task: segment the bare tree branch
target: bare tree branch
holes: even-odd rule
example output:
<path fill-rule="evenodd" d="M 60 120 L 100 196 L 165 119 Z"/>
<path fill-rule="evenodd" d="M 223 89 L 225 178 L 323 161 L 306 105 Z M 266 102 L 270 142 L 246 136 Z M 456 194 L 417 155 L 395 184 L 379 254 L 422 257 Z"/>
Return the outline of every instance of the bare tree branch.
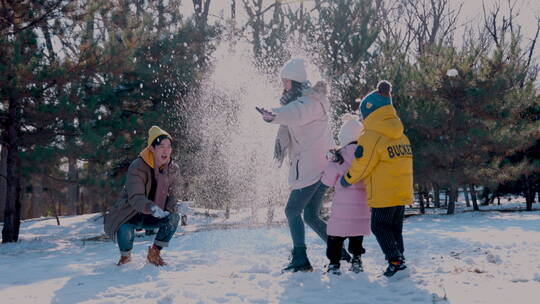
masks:
<path fill-rule="evenodd" d="M 269 10 L 279 4 L 278 2 L 275 2 L 267 7 L 263 10 L 256 13 L 255 13 L 249 5 L 248 1 L 246 0 L 242 0 L 245 8 L 250 18 L 246 23 L 240 30 L 242 32 L 257 18 L 258 18 L 263 15 Z"/>
<path fill-rule="evenodd" d="M 532 40 L 531 46 L 529 48 L 529 53 L 526 66 L 529 67 L 532 61 L 536 44 L 540 34 L 540 16 L 538 17 L 537 18 L 537 27 L 536 32 L 533 39 Z"/>
<path fill-rule="evenodd" d="M 485 28 L 491 36 L 497 47 L 500 48 L 499 35 L 497 31 L 497 18 L 499 14 L 500 10 L 500 6 L 498 4 L 494 9 L 494 10 L 489 13 L 489 17 L 486 10 L 484 1 L 482 1 L 482 5 L 484 18 L 484 22 Z"/>

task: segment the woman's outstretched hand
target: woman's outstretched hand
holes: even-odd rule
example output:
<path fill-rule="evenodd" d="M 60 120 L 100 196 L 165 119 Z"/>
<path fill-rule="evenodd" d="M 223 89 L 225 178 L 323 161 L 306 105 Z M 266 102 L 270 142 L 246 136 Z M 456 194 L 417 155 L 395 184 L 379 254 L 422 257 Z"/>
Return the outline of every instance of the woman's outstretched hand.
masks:
<path fill-rule="evenodd" d="M 271 122 L 274 120 L 275 116 L 272 112 L 267 110 L 263 108 L 255 107 L 258 112 L 262 115 L 263 120 L 267 122 Z"/>

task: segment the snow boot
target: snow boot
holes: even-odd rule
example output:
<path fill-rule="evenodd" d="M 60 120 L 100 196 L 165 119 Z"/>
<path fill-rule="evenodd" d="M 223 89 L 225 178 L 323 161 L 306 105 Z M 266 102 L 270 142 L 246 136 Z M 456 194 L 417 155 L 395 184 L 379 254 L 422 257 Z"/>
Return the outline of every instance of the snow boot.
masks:
<path fill-rule="evenodd" d="M 156 266 L 164 266 L 168 264 L 161 258 L 159 249 L 153 246 L 151 246 L 148 251 L 147 260 L 150 263 Z"/>
<path fill-rule="evenodd" d="M 326 273 L 328 274 L 339 275 L 337 276 L 341 275 L 340 264 L 338 263 L 336 264 L 330 264 L 327 266 L 327 270 Z"/>
<path fill-rule="evenodd" d="M 119 266 L 129 263 L 131 261 L 131 257 L 130 253 L 129 253 L 125 255 L 121 255 L 121 257 L 117 264 L 117 266 Z"/>
<path fill-rule="evenodd" d="M 341 260 L 348 261 L 346 262 L 351 262 L 351 256 L 345 248 L 342 248 Z"/>
<path fill-rule="evenodd" d="M 399 259 L 400 260 L 396 260 L 390 261 L 386 270 L 383 274 L 387 277 L 392 277 L 397 274 L 395 273 L 402 272 L 407 268 L 403 260 Z"/>
<path fill-rule="evenodd" d="M 311 265 L 306 252 L 306 248 L 294 248 L 292 251 L 292 257 L 291 261 L 288 266 L 283 269 L 282 268 L 282 272 L 296 272 L 300 271 L 305 272 L 309 272 L 313 271 L 313 267 Z"/>
<path fill-rule="evenodd" d="M 363 272 L 364 271 L 363 268 L 361 257 L 360 255 L 354 255 L 351 260 L 351 264 L 350 271 L 354 272 L 355 273 Z"/>

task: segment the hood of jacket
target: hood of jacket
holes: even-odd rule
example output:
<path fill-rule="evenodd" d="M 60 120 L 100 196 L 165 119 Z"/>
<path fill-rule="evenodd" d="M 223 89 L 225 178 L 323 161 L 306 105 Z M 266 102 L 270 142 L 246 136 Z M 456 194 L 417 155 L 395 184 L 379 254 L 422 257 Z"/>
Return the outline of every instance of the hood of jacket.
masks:
<path fill-rule="evenodd" d="M 326 115 L 329 115 L 330 105 L 329 101 L 327 97 L 327 84 L 323 81 L 319 81 L 314 85 L 315 86 L 309 87 L 303 90 L 303 96 L 306 96 L 320 103 L 324 109 L 326 113 Z"/>
<path fill-rule="evenodd" d="M 387 105 L 379 108 L 370 114 L 364 121 L 364 126 L 366 130 L 372 130 L 376 132 L 380 133 L 390 138 L 395 139 L 400 138 L 404 133 L 404 127 L 402 122 L 397 115 L 395 108 L 391 105 Z"/>

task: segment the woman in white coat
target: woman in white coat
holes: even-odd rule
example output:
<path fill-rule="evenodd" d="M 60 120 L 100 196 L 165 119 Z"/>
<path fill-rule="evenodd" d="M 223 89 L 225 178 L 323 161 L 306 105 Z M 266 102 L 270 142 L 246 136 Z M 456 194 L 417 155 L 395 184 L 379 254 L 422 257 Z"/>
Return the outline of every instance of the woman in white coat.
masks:
<path fill-rule="evenodd" d="M 274 108 L 270 111 L 263 109 L 259 109 L 265 121 L 280 125 L 275 147 L 275 157 L 281 165 L 287 153 L 290 167 L 288 180 L 291 191 L 285 211 L 289 226 L 293 243 L 292 258 L 290 264 L 282 271 L 309 271 L 313 269 L 308 259 L 306 251 L 304 221 L 320 236 L 323 241 L 327 242 L 326 224 L 319 216 L 323 197 L 327 187 L 320 182 L 322 175 L 327 163 L 325 155 L 334 145 L 329 124 L 329 102 L 326 96 L 326 86 L 322 81 L 313 87 L 308 86 L 305 60 L 296 57 L 285 64 L 280 73 L 284 89 L 280 107 Z"/>

